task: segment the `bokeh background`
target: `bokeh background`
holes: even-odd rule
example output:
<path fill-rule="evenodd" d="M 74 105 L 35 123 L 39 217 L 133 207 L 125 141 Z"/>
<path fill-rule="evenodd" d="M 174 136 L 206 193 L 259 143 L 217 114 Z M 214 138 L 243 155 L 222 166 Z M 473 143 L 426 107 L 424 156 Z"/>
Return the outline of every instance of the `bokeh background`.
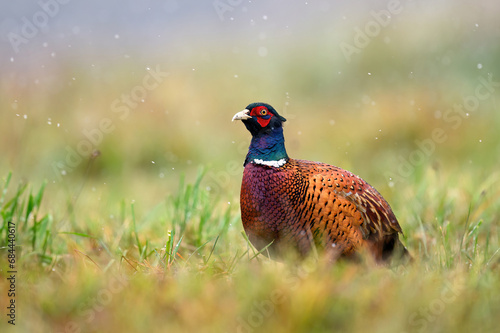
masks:
<path fill-rule="evenodd" d="M 1 33 L 0 82 L 2 171 L 15 170 L 14 176 L 34 180 L 49 179 L 54 189 L 64 183 L 75 187 L 85 173 L 90 150 L 98 149 L 101 153 L 90 170 L 90 180 L 97 191 L 119 191 L 125 197 L 149 196 L 148 201 L 169 191 L 181 173 L 191 173 L 200 165 L 211 167 L 212 178 L 228 197 L 237 195 L 241 170 L 235 167 L 243 161 L 249 136 L 240 124 L 230 124 L 231 115 L 253 101 L 266 101 L 289 118 L 285 132 L 290 156 L 327 162 L 351 169 L 382 188 L 390 182 L 383 172 L 397 172 L 397 167 L 417 146 L 414 141 L 432 137 L 433 128 L 443 128 L 448 138 L 427 158 L 448 168 L 456 166 L 456 153 L 468 155 L 471 163 L 483 163 L 486 170 L 499 162 L 500 148 L 496 135 L 498 124 L 498 88 L 455 128 L 443 119 L 443 114 L 475 91 L 481 77 L 495 76 L 499 69 L 499 27 L 496 21 L 500 6 L 494 1 L 465 2 L 443 1 L 354 1 L 347 4 L 333 1 L 273 2 L 166 1 L 48 2 L 45 10 L 36 2 L 1 3 Z M 161 72 L 160 82 L 151 90 L 140 89 L 149 72 Z M 109 119 L 111 123 L 102 137 L 96 134 L 94 144 L 84 133 L 99 131 L 101 119 Z M 70 154 L 76 150 L 83 160 L 65 169 L 61 166 Z M 133 94 L 139 100 L 127 105 L 121 98 Z M 385 14 L 391 5 L 398 10 L 388 18 Z"/>
<path fill-rule="evenodd" d="M 12 171 L 12 184 L 27 183 L 35 190 L 47 181 L 42 212 L 54 215 L 54 232 L 75 232 L 96 235 L 111 244 L 120 244 L 120 212 L 134 202 L 141 238 L 161 245 L 169 229 L 167 218 L 156 219 L 166 198 L 177 195 L 180 179 L 192 184 L 200 167 L 206 172 L 201 185 L 215 201 L 214 207 L 232 215 L 230 233 L 237 236 L 242 229 L 238 219 L 239 193 L 243 162 L 251 136 L 240 123 L 231 123 L 232 116 L 252 102 L 268 102 L 288 119 L 284 132 L 290 157 L 326 162 L 345 168 L 363 177 L 387 198 L 408 234 L 405 242 L 413 252 L 429 254 L 422 242 L 433 242 L 447 222 L 461 229 L 468 213 L 475 222 L 488 215 L 485 224 L 498 239 L 498 212 L 493 204 L 497 201 L 500 159 L 500 33 L 498 1 L 407 0 L 375 1 L 186 1 L 167 0 L 79 1 L 1 1 L 0 7 L 0 178 Z M 65 323 L 70 316 L 61 318 L 56 315 L 63 307 L 44 305 L 53 322 Z M 78 241 L 70 245 L 54 235 L 54 250 L 82 246 Z M 243 238 L 238 238 L 229 252 L 244 246 Z M 435 234 L 426 234 L 426 227 L 435 223 Z M 52 294 L 48 291 L 40 297 L 48 304 Z M 78 287 L 77 275 L 69 278 Z M 39 290 L 50 290 L 51 281 Z"/>

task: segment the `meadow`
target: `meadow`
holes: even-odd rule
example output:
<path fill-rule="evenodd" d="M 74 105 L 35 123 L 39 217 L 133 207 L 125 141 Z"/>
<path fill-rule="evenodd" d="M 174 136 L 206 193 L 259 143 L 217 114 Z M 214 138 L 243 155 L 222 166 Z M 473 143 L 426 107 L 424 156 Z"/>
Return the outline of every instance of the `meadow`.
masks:
<path fill-rule="evenodd" d="M 144 55 L 138 50 L 128 50 L 129 57 L 95 63 L 73 56 L 55 62 L 46 57 L 46 67 L 13 67 L 7 69 L 0 83 L 0 294 L 1 332 L 361 332 L 498 332 L 497 316 L 500 311 L 500 137 L 499 133 L 500 51 L 496 45 L 495 14 L 477 9 L 457 22 L 446 10 L 436 13 L 420 7 L 401 14 L 396 26 L 388 26 L 347 63 L 338 41 L 352 42 L 357 27 L 373 20 L 367 9 L 356 22 L 333 22 L 319 30 L 329 13 L 290 35 L 250 30 L 247 42 L 228 42 L 232 37 L 196 41 L 194 49 Z M 405 265 L 379 266 L 370 261 L 326 263 L 319 253 L 303 261 L 289 259 L 278 263 L 255 251 L 244 235 L 239 213 L 239 187 L 250 136 L 241 123 L 230 123 L 233 115 L 255 101 L 269 102 L 288 119 L 284 130 L 290 157 L 326 162 L 355 172 L 379 190 L 391 205 L 404 231 L 403 241 L 415 260 Z M 9 296 L 10 280 L 9 253 L 15 253 L 15 297 Z M 16 305 L 15 326 L 9 324 L 8 307 L 13 298 Z M 464 13 L 471 9 L 464 5 L 453 13 Z M 266 43 L 266 55 L 258 46 Z"/>

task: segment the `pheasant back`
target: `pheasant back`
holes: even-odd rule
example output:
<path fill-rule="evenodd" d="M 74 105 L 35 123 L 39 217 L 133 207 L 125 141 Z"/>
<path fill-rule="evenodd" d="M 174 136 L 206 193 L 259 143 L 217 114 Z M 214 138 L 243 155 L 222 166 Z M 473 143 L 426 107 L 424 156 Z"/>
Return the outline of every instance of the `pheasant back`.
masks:
<path fill-rule="evenodd" d="M 287 120 L 278 114 L 268 103 L 251 103 L 246 109 L 234 115 L 233 120 L 241 120 L 252 135 L 252 140 L 246 157 L 240 199 L 242 220 L 245 231 L 253 245 L 259 250 L 267 247 L 272 255 L 281 255 L 283 251 L 293 248 L 304 256 L 314 247 L 324 249 L 338 256 L 352 257 L 362 249 L 366 249 L 378 261 L 387 260 L 396 250 L 403 255 L 407 253 L 406 248 L 400 243 L 398 235 L 402 230 L 388 203 L 375 189 L 362 179 L 348 171 L 328 164 L 288 158 L 286 151 L 282 124 Z"/>
<path fill-rule="evenodd" d="M 351 256 L 361 247 L 366 245 L 373 249 L 378 245 L 380 249 L 374 257 L 381 259 L 385 256 L 384 245 L 386 238 L 392 239 L 401 229 L 388 204 L 373 187 L 357 176 L 345 170 L 326 164 L 307 161 L 290 159 L 284 166 L 277 168 L 254 164 L 247 164 L 244 171 L 240 200 L 243 226 L 251 242 L 259 249 L 271 244 L 270 249 L 272 254 L 278 254 L 291 247 L 303 255 L 307 254 L 313 246 L 325 248 L 342 256 Z"/>

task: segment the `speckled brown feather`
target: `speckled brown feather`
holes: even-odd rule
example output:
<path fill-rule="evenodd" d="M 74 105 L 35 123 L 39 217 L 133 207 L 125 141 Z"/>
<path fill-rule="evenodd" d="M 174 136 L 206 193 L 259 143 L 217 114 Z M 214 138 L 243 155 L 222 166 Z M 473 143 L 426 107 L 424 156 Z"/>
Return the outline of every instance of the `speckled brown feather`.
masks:
<path fill-rule="evenodd" d="M 377 260 L 387 259 L 397 245 L 401 245 L 402 251 L 407 251 L 399 242 L 398 233 L 402 232 L 397 220 L 388 203 L 373 187 L 357 176 L 343 169 L 326 164 L 300 160 L 289 159 L 286 164 L 278 168 L 265 166 L 252 163 L 247 164 L 244 171 L 240 198 L 243 226 L 250 240 L 258 250 L 272 242 L 269 249 L 272 254 L 279 254 L 291 246 L 304 255 L 308 253 L 313 245 L 330 250 L 340 256 L 351 256 L 365 246 Z"/>

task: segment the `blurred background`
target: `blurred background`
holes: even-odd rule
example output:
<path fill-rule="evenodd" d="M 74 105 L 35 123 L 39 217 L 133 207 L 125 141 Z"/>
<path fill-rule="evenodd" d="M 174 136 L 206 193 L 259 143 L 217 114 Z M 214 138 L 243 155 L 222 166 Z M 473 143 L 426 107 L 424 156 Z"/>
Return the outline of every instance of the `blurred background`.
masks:
<path fill-rule="evenodd" d="M 492 0 L 468 1 L 437 0 L 271 1 L 218 0 L 200 1 L 148 0 L 36 0 L 30 1 L 0 1 L 0 188 L 1 239 L 7 240 L 7 220 L 17 223 L 18 292 L 18 324 L 24 332 L 48 332 L 164 331 L 181 332 L 268 331 L 277 332 L 310 331 L 441 332 L 495 331 L 500 305 L 491 290 L 498 290 L 500 178 L 500 2 Z M 253 254 L 244 237 L 239 214 L 239 190 L 250 135 L 240 122 L 231 123 L 232 115 L 257 101 L 271 103 L 285 118 L 285 140 L 290 157 L 325 162 L 350 170 L 376 187 L 392 206 L 405 234 L 402 239 L 416 260 L 415 265 L 388 270 L 342 263 L 330 269 L 313 269 L 300 276 L 300 267 L 282 265 Z M 279 304 L 259 325 L 247 326 L 255 321 L 255 307 L 280 290 L 288 301 Z M 117 290 L 115 276 L 124 276 L 129 282 Z M 7 247 L 0 242 L 0 257 L 7 258 Z M 0 290 L 7 290 L 7 278 L 0 278 Z M 0 293 L 0 303 L 9 302 L 6 292 Z M 300 281 L 284 279 L 298 274 Z"/>
<path fill-rule="evenodd" d="M 499 167 L 500 158 L 499 126 L 500 54 L 500 4 L 496 1 L 350 1 L 269 1 L 94 1 L 45 0 L 0 3 L 0 123 L 1 175 L 13 170 L 13 177 L 38 184 L 48 179 L 47 191 L 79 194 L 91 201 L 115 199 L 140 200 L 146 209 L 176 190 L 181 173 L 191 179 L 200 166 L 206 167 L 205 186 L 226 202 L 237 201 L 244 157 L 251 136 L 240 123 L 231 123 L 232 115 L 254 101 L 268 102 L 288 119 L 285 131 L 288 150 L 291 157 L 327 162 L 353 171 L 366 179 L 388 197 L 403 190 L 411 177 L 430 167 L 460 176 L 472 167 L 485 174 L 473 174 L 480 180 Z M 48 196 L 49 206 L 57 203 L 56 196 Z"/>

